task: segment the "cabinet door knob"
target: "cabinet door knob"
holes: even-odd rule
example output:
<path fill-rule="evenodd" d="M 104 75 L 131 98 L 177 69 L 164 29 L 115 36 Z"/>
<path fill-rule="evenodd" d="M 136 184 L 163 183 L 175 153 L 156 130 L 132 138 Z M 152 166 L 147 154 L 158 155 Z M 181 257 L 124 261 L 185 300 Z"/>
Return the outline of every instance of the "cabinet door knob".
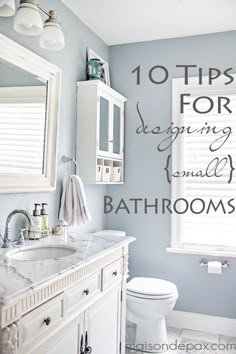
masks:
<path fill-rule="evenodd" d="M 118 272 L 117 274 L 117 271 L 114 271 L 113 274 L 113 276 L 117 276 Z"/>
<path fill-rule="evenodd" d="M 47 326 L 50 325 L 51 319 L 52 318 L 48 317 L 44 320 L 44 322 Z"/>
<path fill-rule="evenodd" d="M 84 290 L 84 293 L 86 296 L 89 295 L 89 289 Z"/>

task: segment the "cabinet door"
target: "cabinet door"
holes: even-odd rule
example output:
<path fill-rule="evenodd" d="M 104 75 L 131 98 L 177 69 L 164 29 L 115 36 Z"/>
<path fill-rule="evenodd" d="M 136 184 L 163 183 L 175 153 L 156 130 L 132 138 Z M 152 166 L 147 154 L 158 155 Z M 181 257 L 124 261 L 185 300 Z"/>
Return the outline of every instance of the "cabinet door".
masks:
<path fill-rule="evenodd" d="M 112 144 L 112 153 L 115 154 L 120 155 L 122 154 L 123 146 L 123 108 L 121 105 L 114 103 L 113 106 L 113 115 L 112 119 L 113 119 L 112 126 L 113 130 Z"/>
<path fill-rule="evenodd" d="M 99 113 L 100 111 L 99 130 L 99 150 L 102 152 L 107 152 L 109 151 L 110 139 L 109 134 L 110 136 L 110 131 L 109 133 L 110 127 L 110 104 L 108 99 L 102 96 L 99 97 L 100 108 Z"/>
<path fill-rule="evenodd" d="M 120 339 L 121 325 L 120 321 L 121 315 L 121 286 L 114 288 L 95 304 L 91 308 L 86 311 L 85 318 L 85 329 L 87 332 L 88 341 L 88 345 L 92 348 L 92 353 L 97 354 L 120 354 Z"/>
<path fill-rule="evenodd" d="M 64 353 L 73 354 L 79 354 L 80 352 L 81 337 L 83 334 L 80 324 L 74 326 L 68 331 L 66 331 L 64 335 L 59 337 L 59 338 L 58 342 L 47 351 L 46 350 L 45 354 L 66 354 Z"/>
<path fill-rule="evenodd" d="M 99 108 L 98 107 L 99 116 L 99 121 L 98 128 L 99 132 L 98 137 L 98 155 L 106 157 L 122 159 L 123 150 L 124 130 L 124 105 L 106 94 L 101 92 L 99 96 L 98 102 Z"/>

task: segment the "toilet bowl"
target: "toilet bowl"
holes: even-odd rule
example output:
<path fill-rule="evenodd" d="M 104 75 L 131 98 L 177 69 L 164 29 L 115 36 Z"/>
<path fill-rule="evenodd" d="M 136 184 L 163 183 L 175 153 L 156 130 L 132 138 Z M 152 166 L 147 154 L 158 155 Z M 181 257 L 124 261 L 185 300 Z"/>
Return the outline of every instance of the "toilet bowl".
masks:
<path fill-rule="evenodd" d="M 166 315 L 172 311 L 178 298 L 178 292 L 176 287 L 172 282 L 154 278 L 146 278 L 138 277 L 132 279 L 127 285 L 127 321 L 134 324 L 136 328 L 135 343 L 127 343 L 127 345 L 138 351 L 141 351 L 151 353 L 157 353 L 166 352 L 168 343 L 165 320 Z"/>

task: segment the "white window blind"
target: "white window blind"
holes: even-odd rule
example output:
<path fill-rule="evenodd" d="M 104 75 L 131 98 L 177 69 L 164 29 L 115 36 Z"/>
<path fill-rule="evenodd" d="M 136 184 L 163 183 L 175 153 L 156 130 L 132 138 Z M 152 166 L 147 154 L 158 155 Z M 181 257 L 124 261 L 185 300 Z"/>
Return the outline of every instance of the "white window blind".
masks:
<path fill-rule="evenodd" d="M 199 211 L 203 208 L 203 200 L 206 206 L 204 212 L 196 214 L 190 211 L 180 216 L 181 242 L 184 244 L 197 244 L 223 246 L 236 246 L 236 220 L 235 213 L 229 214 L 227 213 L 232 210 L 228 205 L 228 201 L 234 197 L 236 201 L 236 186 L 235 177 L 229 185 L 230 165 L 228 160 L 227 166 L 222 171 L 223 177 L 187 177 L 181 178 L 181 189 L 182 193 L 181 197 L 186 199 L 190 202 L 194 199 L 200 198 L 202 201 L 194 202 L 194 210 Z M 193 101 L 197 96 L 191 95 L 190 105 L 185 107 L 184 114 L 181 115 L 181 126 L 189 126 L 193 129 L 200 129 L 207 121 L 207 126 L 215 127 L 219 130 L 229 126 L 232 130 L 231 135 L 221 148 L 214 152 L 210 151 L 209 147 L 215 140 L 224 135 L 222 132 L 218 134 L 208 133 L 210 134 L 203 133 L 185 134 L 181 136 L 181 144 L 180 171 L 190 171 L 196 173 L 199 171 L 205 172 L 208 164 L 215 158 L 223 159 L 230 154 L 235 164 L 236 158 L 236 94 L 226 95 L 230 100 L 230 109 L 234 112 L 230 115 L 224 108 L 221 114 L 217 113 L 218 107 L 218 95 L 211 94 L 206 94 L 214 101 L 214 108 L 210 113 L 204 114 L 198 114 L 193 109 Z M 200 100 L 197 107 L 201 111 L 206 111 L 209 107 L 209 100 Z M 208 209 L 210 213 L 206 214 L 206 210 L 211 200 L 215 207 L 220 203 L 216 212 L 212 206 Z M 222 138 L 220 142 L 214 144 L 213 147 L 220 146 L 224 139 Z"/>
<path fill-rule="evenodd" d="M 230 85 L 225 85 L 226 79 L 223 74 L 209 86 L 209 79 L 206 75 L 200 85 L 198 77 L 190 77 L 187 86 L 183 78 L 172 79 L 172 120 L 173 126 L 182 127 L 190 127 L 191 131 L 205 127 L 215 128 L 221 130 L 218 134 L 202 132 L 196 132 L 192 134 L 184 133 L 179 135 L 172 145 L 172 206 L 178 199 L 180 203 L 180 210 L 185 209 L 187 200 L 188 206 L 187 211 L 181 214 L 175 212 L 171 213 L 171 247 L 173 251 L 194 252 L 205 252 L 204 255 L 212 252 L 236 252 L 236 212 L 229 204 L 230 199 L 234 208 L 236 204 L 236 184 L 235 177 L 236 171 L 234 171 L 232 181 L 228 183 L 231 169 L 228 159 L 226 167 L 220 172 L 224 175 L 220 177 L 192 177 L 191 173 L 204 172 L 211 161 L 215 158 L 223 159 L 231 156 L 234 168 L 236 166 L 236 75 L 232 74 L 233 80 Z M 193 103 L 198 98 L 204 96 L 213 100 L 214 107 L 209 113 L 199 114 L 193 108 Z M 229 98 L 230 102 L 228 106 L 232 111 L 231 115 L 222 105 L 220 114 L 218 110 L 218 96 Z M 197 109 L 202 112 L 209 110 L 209 99 L 202 99 L 197 102 Z M 231 133 L 227 141 L 216 151 L 210 151 L 209 147 L 216 140 L 224 135 L 226 136 L 212 146 L 219 147 L 226 137 L 230 127 Z M 174 177 L 174 172 L 180 172 L 185 171 L 190 173 L 190 177 Z M 184 106 L 184 110 L 181 115 L 181 97 L 184 93 L 184 102 L 190 102 Z M 228 131 L 223 132 L 222 130 L 228 127 Z M 189 207 L 192 202 L 193 210 Z"/>
<path fill-rule="evenodd" d="M 46 87 L 27 87 L 1 88 L 0 91 L 0 174 L 43 174 L 45 130 L 46 118 Z"/>

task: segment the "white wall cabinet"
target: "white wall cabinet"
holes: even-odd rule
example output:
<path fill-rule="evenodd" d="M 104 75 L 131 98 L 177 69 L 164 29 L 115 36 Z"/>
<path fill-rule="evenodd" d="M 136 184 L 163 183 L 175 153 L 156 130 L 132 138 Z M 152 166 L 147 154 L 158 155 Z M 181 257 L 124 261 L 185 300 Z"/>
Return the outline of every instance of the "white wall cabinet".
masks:
<path fill-rule="evenodd" d="M 85 183 L 123 183 L 124 149 L 124 106 L 126 98 L 99 80 L 89 81 L 77 82 L 77 146 L 76 157 L 79 167 L 79 173 Z"/>

